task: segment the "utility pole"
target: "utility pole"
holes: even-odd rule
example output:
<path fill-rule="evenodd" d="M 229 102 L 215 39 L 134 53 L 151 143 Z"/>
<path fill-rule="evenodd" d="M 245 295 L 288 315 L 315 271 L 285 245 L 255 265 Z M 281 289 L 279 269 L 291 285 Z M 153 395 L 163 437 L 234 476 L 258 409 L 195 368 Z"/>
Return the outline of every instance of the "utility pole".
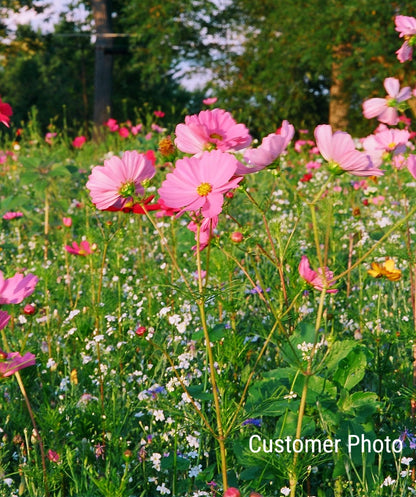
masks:
<path fill-rule="evenodd" d="M 113 42 L 111 24 L 111 0 L 91 0 L 92 9 L 96 32 L 95 55 L 94 90 L 94 111 L 93 120 L 96 133 L 101 125 L 110 118 L 111 111 L 112 70 L 113 62 L 113 57 L 112 48 Z"/>

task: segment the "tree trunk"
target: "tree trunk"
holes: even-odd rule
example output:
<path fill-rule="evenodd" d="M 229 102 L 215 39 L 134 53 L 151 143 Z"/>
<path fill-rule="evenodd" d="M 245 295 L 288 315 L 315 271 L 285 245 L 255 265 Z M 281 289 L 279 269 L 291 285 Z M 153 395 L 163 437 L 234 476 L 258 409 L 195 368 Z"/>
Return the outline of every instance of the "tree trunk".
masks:
<path fill-rule="evenodd" d="M 330 100 L 329 109 L 329 123 L 332 127 L 333 131 L 340 130 L 346 130 L 349 124 L 348 117 L 350 106 L 350 98 L 345 78 L 343 77 L 342 68 L 342 59 L 351 55 L 351 47 L 348 45 L 340 45 L 333 48 L 333 56 L 331 72 Z"/>
<path fill-rule="evenodd" d="M 96 31 L 95 56 L 94 91 L 94 113 L 93 117 L 94 125 L 96 129 L 111 117 L 111 98 L 112 76 L 113 57 L 112 52 L 111 23 L 111 10 L 110 6 L 111 0 L 91 0 L 93 15 Z"/>

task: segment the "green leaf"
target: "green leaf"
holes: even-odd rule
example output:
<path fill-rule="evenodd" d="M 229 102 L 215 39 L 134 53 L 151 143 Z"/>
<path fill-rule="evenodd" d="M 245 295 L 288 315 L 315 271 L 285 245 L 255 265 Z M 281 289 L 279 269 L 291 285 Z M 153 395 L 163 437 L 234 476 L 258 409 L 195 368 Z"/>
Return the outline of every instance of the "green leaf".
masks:
<path fill-rule="evenodd" d="M 358 346 L 357 342 L 353 340 L 344 340 L 342 341 L 336 341 L 331 345 L 329 353 L 326 362 L 326 364 L 328 371 L 332 371 L 338 366 L 339 362 L 347 356 L 352 350 Z"/>
<path fill-rule="evenodd" d="M 229 331 L 225 326 L 224 324 L 216 324 L 209 332 L 210 342 L 214 343 L 221 340 L 227 336 L 229 332 Z M 202 339 L 204 338 L 204 334 L 203 329 L 199 330 L 193 334 L 193 338 L 196 340 Z"/>
<path fill-rule="evenodd" d="M 352 350 L 339 364 L 338 368 L 335 372 L 333 376 L 334 381 L 338 382 L 341 386 L 347 390 L 350 390 L 362 380 L 365 374 L 365 370 L 367 363 L 366 354 L 361 350 Z"/>
<path fill-rule="evenodd" d="M 195 399 L 204 401 L 205 400 L 213 400 L 213 394 L 210 392 L 206 392 L 204 389 L 203 385 L 193 385 L 195 386 L 190 386 L 188 387 L 188 391 L 193 398 Z"/>

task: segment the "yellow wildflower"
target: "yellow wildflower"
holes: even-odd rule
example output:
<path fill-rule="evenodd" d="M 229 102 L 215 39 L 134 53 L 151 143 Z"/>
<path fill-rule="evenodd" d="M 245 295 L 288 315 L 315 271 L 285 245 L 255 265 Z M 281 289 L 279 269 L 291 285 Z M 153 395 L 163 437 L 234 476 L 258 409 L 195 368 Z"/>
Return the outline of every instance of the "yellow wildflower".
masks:
<path fill-rule="evenodd" d="M 369 275 L 376 278 L 385 277 L 391 281 L 398 281 L 401 277 L 402 273 L 400 269 L 395 268 L 395 263 L 391 258 L 386 258 L 385 262 L 381 264 L 375 262 L 371 263 L 372 269 L 367 271 Z"/>

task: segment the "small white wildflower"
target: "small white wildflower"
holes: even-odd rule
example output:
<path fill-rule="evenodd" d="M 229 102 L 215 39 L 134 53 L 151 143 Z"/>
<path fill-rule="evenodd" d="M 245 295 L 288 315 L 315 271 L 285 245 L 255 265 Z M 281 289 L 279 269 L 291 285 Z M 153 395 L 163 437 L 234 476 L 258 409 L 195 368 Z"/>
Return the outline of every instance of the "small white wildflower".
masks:
<path fill-rule="evenodd" d="M 47 368 L 53 368 L 56 364 L 56 362 L 51 358 L 49 358 L 46 365 Z"/>
<path fill-rule="evenodd" d="M 190 447 L 199 448 L 199 440 L 195 437 L 191 435 L 188 435 L 186 438 L 190 446 Z"/>
<path fill-rule="evenodd" d="M 396 481 L 389 476 L 388 475 L 380 486 L 381 489 L 384 486 L 392 486 Z"/>
<path fill-rule="evenodd" d="M 162 483 L 162 485 L 158 485 L 156 488 L 156 490 L 160 492 L 160 494 L 164 495 L 166 494 L 170 494 L 171 492 L 165 485 L 165 483 Z"/>
<path fill-rule="evenodd" d="M 404 465 L 409 466 L 410 462 L 414 460 L 413 459 L 412 457 L 402 457 L 401 461 L 399 462 Z"/>
<path fill-rule="evenodd" d="M 286 487 L 282 487 L 280 491 L 284 496 L 288 496 L 290 493 L 290 488 Z"/>
<path fill-rule="evenodd" d="M 154 416 L 156 421 L 163 421 L 165 420 L 165 416 L 164 415 L 163 410 L 154 410 L 153 413 Z"/>
<path fill-rule="evenodd" d="M 153 468 L 157 470 L 158 471 L 160 471 L 161 467 L 161 459 L 162 457 L 160 453 L 153 453 L 150 459 L 153 465 Z"/>
<path fill-rule="evenodd" d="M 188 473 L 188 475 L 190 478 L 195 477 L 197 477 L 202 470 L 202 466 L 200 463 L 199 465 L 191 467 Z"/>

